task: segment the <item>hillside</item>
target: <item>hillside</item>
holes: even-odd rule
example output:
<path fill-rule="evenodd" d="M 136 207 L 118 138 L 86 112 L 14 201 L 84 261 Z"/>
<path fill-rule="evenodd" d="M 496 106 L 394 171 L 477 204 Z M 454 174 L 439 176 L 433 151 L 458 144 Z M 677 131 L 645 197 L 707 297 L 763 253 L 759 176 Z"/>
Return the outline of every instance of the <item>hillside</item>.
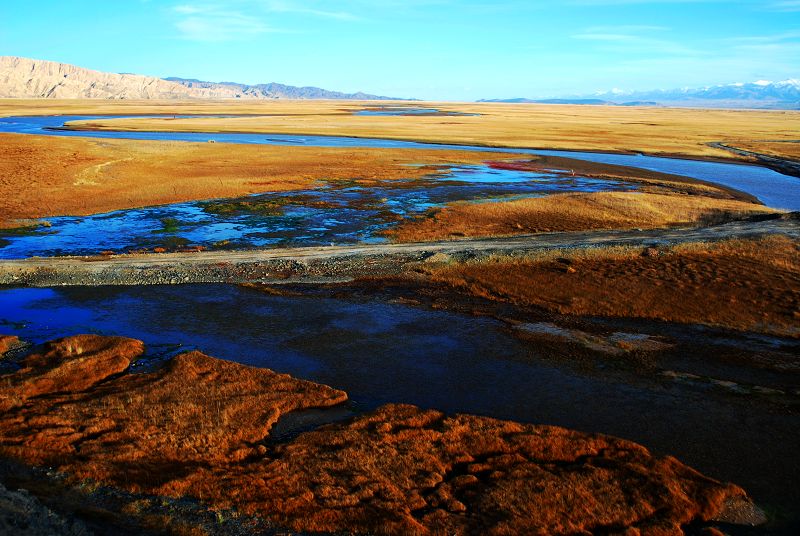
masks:
<path fill-rule="evenodd" d="M 164 80 L 180 84 L 187 88 L 214 91 L 232 91 L 239 97 L 266 99 L 316 99 L 369 100 L 408 100 L 399 98 L 374 95 L 361 92 L 353 93 L 346 93 L 308 86 L 302 87 L 287 85 L 274 82 L 270 83 L 251 85 L 232 82 L 209 82 L 192 79 L 186 79 L 175 77 L 169 77 Z"/>
<path fill-rule="evenodd" d="M 341 99 L 386 100 L 390 98 L 362 93 L 342 93 L 314 87 L 297 87 L 274 83 L 251 86 L 233 83 L 215 83 L 176 78 L 164 79 L 142 75 L 109 73 L 92 70 L 68 64 L 10 56 L 0 56 L 0 98 L 115 99 L 221 99 L 236 98 L 259 99 Z"/>

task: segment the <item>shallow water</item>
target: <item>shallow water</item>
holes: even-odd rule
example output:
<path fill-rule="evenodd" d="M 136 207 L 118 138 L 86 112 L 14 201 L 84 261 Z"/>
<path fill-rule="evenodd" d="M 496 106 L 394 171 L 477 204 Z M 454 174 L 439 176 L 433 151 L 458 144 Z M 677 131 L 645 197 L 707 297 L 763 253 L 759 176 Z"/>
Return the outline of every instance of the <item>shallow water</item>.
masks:
<path fill-rule="evenodd" d="M 442 172 L 424 180 L 388 180 L 374 186 L 339 187 L 333 182 L 318 189 L 292 192 L 273 192 L 234 199 L 181 203 L 113 212 L 82 217 L 66 217 L 46 218 L 49 225 L 21 235 L 0 235 L 5 244 L 0 243 L 0 258 L 10 259 L 37 256 L 73 255 L 92 255 L 100 252 L 162 247 L 172 249 L 191 244 L 214 248 L 231 248 L 305 246 L 386 241 L 381 232 L 401 219 L 453 201 L 482 201 L 510 196 L 532 196 L 563 192 L 632 189 L 629 185 L 604 180 L 520 171 L 497 170 L 484 166 L 459 166 Z"/>
<path fill-rule="evenodd" d="M 418 107 L 386 106 L 381 106 L 355 111 L 352 115 L 375 116 L 477 116 L 481 114 L 450 111 L 442 111 L 436 108 Z"/>
<path fill-rule="evenodd" d="M 697 178 L 726 186 L 754 195 L 766 205 L 775 208 L 794 210 L 800 210 L 800 178 L 784 175 L 765 167 L 727 163 L 654 157 L 638 154 L 634 155 L 563 151 L 536 151 L 540 154 L 573 158 L 601 163 L 634 167 L 653 171 L 687 176 Z"/>
<path fill-rule="evenodd" d="M 724 185 L 753 195 L 769 206 L 800 211 L 800 179 L 758 166 L 708 162 L 695 160 L 633 155 L 563 151 L 498 148 L 437 144 L 370 138 L 359 138 L 328 136 L 230 133 L 219 134 L 211 133 L 84 131 L 53 130 L 70 121 L 101 118 L 97 116 L 32 116 L 0 118 L 0 132 L 13 132 L 46 135 L 133 139 L 206 142 L 211 140 L 226 143 L 289 145 L 303 145 L 319 147 L 356 147 L 450 149 L 554 155 L 591 161 L 617 164 L 687 176 Z M 103 118 L 113 118 L 122 116 L 106 116 Z"/>
<path fill-rule="evenodd" d="M 82 217 L 62 217 L 46 218 L 50 225 L 22 235 L 4 235 L 1 229 L 0 258 L 22 258 L 34 256 L 89 255 L 101 252 L 161 247 L 172 249 L 191 244 L 214 248 L 229 248 L 305 246 L 364 242 L 371 243 L 387 241 L 380 233 L 401 219 L 453 201 L 482 201 L 509 196 L 532 196 L 571 191 L 627 190 L 632 187 L 613 181 L 539 173 L 490 169 L 486 166 L 457 166 L 423 180 L 389 180 L 370 187 L 340 187 L 334 182 L 315 190 L 265 193 L 236 199 L 182 203 L 119 211 Z"/>
<path fill-rule="evenodd" d="M 583 373 L 539 360 L 536 346 L 511 337 L 503 324 L 494 320 L 371 300 L 356 301 L 324 298 L 270 296 L 248 289 L 223 285 L 186 285 L 180 286 L 37 289 L 0 289 L 0 333 L 14 334 L 36 343 L 70 334 L 95 333 L 136 337 L 146 341 L 152 361 L 182 350 L 199 349 L 214 356 L 322 382 L 348 392 L 356 407 L 365 410 L 387 402 L 406 402 L 451 412 L 463 412 L 611 434 L 641 442 L 658 453 L 670 453 L 713 477 L 736 482 L 767 504 L 790 510 L 800 503 L 795 483 L 800 476 L 797 458 L 800 417 L 723 397 L 675 382 L 649 386 L 606 376 Z"/>

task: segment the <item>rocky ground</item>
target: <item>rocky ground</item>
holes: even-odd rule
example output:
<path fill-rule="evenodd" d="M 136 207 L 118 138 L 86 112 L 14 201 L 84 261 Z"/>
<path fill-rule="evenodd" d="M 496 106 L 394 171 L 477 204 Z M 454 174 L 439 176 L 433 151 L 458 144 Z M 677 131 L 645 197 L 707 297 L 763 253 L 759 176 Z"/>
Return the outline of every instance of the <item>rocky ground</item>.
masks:
<path fill-rule="evenodd" d="M 331 282 L 369 276 L 391 275 L 414 269 L 417 264 L 438 255 L 433 261 L 450 258 L 462 261 L 489 258 L 495 255 L 528 255 L 553 249 L 600 248 L 618 246 L 642 247 L 745 237 L 755 237 L 776 233 L 800 238 L 800 227 L 797 212 L 756 217 L 752 219 L 705 227 L 682 227 L 644 231 L 604 231 L 529 235 L 501 238 L 468 239 L 421 243 L 330 246 L 232 251 L 196 251 L 152 254 L 130 254 L 90 257 L 64 257 L 0 260 L 0 285 L 51 286 L 74 285 L 139 285 L 220 282 L 228 283 L 305 281 L 310 282 Z"/>
<path fill-rule="evenodd" d="M 709 479 L 671 457 L 655 457 L 640 445 L 613 437 L 467 415 L 451 415 L 407 405 L 387 405 L 343 422 L 321 426 L 284 438 L 270 438 L 273 427 L 283 419 L 298 417 L 304 408 L 336 407 L 348 398 L 342 391 L 271 372 L 219 360 L 194 352 L 178 355 L 153 372 L 131 375 L 126 368 L 144 351 L 141 343 L 132 339 L 83 335 L 52 342 L 18 361 L 18 369 L 3 376 L 0 398 L 5 411 L 0 420 L 0 455 L 23 463 L 52 468 L 73 480 L 104 483 L 126 491 L 166 497 L 193 497 L 224 517 L 230 509 L 299 531 L 413 534 L 571 534 L 580 533 L 671 534 L 758 523 L 765 519 L 741 488 Z M 24 494 L 12 495 L 5 502 L 7 511 L 44 511 Z M 152 505 L 127 508 L 130 517 Z M 51 522 L 81 530 L 55 516 Z M 36 522 L 48 521 L 47 515 L 36 515 Z"/>
<path fill-rule="evenodd" d="M 25 490 L 13 491 L 7 489 L 0 483 L 0 533 L 21 536 L 88 536 L 92 533 L 79 521 L 72 519 L 67 520 L 45 507 L 33 496 Z"/>

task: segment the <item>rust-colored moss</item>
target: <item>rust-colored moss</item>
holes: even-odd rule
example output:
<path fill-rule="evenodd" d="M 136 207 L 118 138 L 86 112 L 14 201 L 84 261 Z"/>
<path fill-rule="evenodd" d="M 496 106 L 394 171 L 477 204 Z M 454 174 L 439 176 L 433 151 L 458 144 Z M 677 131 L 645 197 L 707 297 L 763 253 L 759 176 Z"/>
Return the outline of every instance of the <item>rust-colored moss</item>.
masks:
<path fill-rule="evenodd" d="M 120 366 L 107 364 L 128 362 L 141 352 L 141 343 L 130 339 L 81 336 L 50 343 L 46 352 L 27 359 L 25 368 L 0 383 L 0 394 L 28 393 L 0 416 L 0 454 L 30 463 L 52 466 L 74 475 L 145 493 L 194 496 L 217 508 L 232 506 L 297 530 L 397 534 L 568 534 L 630 529 L 650 534 L 680 534 L 683 523 L 715 518 L 733 503 L 750 504 L 741 488 L 709 479 L 670 457 L 654 457 L 642 446 L 617 438 L 467 415 L 446 416 L 440 412 L 406 405 L 387 405 L 347 423 L 327 426 L 275 447 L 264 443 L 276 419 L 294 410 L 338 404 L 347 398 L 344 392 L 263 369 L 255 369 L 192 352 L 176 356 L 158 373 L 114 376 Z M 57 389 L 37 390 L 41 378 L 53 378 L 59 370 L 65 373 Z M 85 382 L 77 377 L 94 366 L 100 372 Z"/>

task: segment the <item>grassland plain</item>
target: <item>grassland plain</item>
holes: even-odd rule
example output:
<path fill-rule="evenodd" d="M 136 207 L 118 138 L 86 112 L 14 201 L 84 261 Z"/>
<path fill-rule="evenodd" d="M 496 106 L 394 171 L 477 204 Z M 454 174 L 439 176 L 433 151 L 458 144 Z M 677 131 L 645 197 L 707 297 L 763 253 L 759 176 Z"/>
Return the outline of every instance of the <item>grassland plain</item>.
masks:
<path fill-rule="evenodd" d="M 557 194 L 544 197 L 481 203 L 453 203 L 442 209 L 433 211 L 422 217 L 405 221 L 387 231 L 386 235 L 396 241 L 411 242 L 438 240 L 456 237 L 494 236 L 533 233 L 583 231 L 593 229 L 618 229 L 655 228 L 678 224 L 709 224 L 761 214 L 768 214 L 778 212 L 761 205 L 742 201 L 718 199 L 704 196 L 679 195 L 633 192 L 596 192 L 586 193 Z"/>
<path fill-rule="evenodd" d="M 431 115 L 425 116 L 359 116 L 352 112 L 377 105 L 398 104 L 385 102 L 297 101 L 245 102 L 231 101 L 131 101 L 121 102 L 74 100 L 24 100 L 0 99 L 0 116 L 60 114 L 136 115 L 141 114 L 207 115 L 241 113 L 241 117 L 169 119 L 138 118 L 81 122 L 74 125 L 81 128 L 229 132 L 253 132 L 373 137 L 448 143 L 514 147 L 657 153 L 697 157 L 742 158 L 721 149 L 708 147 L 709 142 L 747 143 L 763 139 L 781 143 L 772 149 L 777 155 L 790 158 L 798 154 L 800 111 L 780 111 L 676 109 L 671 108 L 474 103 L 424 103 L 424 106 L 447 112 L 460 112 L 478 115 L 464 116 Z M 421 103 L 405 103 L 417 107 Z"/>
<path fill-rule="evenodd" d="M 2 134 L 0 140 L 0 227 L 19 226 L 18 220 L 60 215 L 85 215 L 113 210 L 186 201 L 239 196 L 261 192 L 309 189 L 324 180 L 360 180 L 366 183 L 374 180 L 416 178 L 431 172 L 430 168 L 406 165 L 476 164 L 498 155 L 477 152 L 406 149 L 369 149 L 231 145 L 176 142 L 66 138 L 11 134 Z"/>
<path fill-rule="evenodd" d="M 707 157 L 732 158 L 731 152 L 707 146 L 708 142 L 736 140 L 742 141 L 767 139 L 787 142 L 798 139 L 800 112 L 782 111 L 746 111 L 594 106 L 490 104 L 484 103 L 425 103 L 433 109 L 477 115 L 458 116 L 435 115 L 421 116 L 360 116 L 351 113 L 364 107 L 365 103 L 302 102 L 298 103 L 225 108 L 224 103 L 206 106 L 208 113 L 255 113 L 264 115 L 217 118 L 139 118 L 74 122 L 73 127 L 80 128 L 228 132 L 252 132 L 372 137 L 444 143 L 511 147 L 630 152 Z M 794 152 L 794 144 L 786 144 L 787 157 Z M 196 111 L 196 107 L 187 107 L 185 113 Z M 179 106 L 174 113 L 184 113 Z"/>
<path fill-rule="evenodd" d="M 730 199 L 752 201 L 752 197 L 727 188 L 673 175 L 557 157 L 503 154 L 503 158 L 514 161 L 498 161 L 499 154 L 470 151 L 419 149 L 341 148 L 289 147 L 277 146 L 48 137 L 3 133 L 0 166 L 0 227 L 18 227 L 28 220 L 61 215 L 79 215 L 186 201 L 232 197 L 256 193 L 299 190 L 312 188 L 324 182 L 355 181 L 364 187 L 381 180 L 420 178 L 446 165 L 489 163 L 493 166 L 538 171 L 545 169 L 568 169 L 586 176 L 637 183 L 641 189 L 654 193 L 701 196 L 706 213 L 731 211 Z M 526 232 L 528 226 L 518 227 L 518 210 L 506 214 L 506 232 Z M 685 195 L 668 198 L 662 195 L 661 206 L 686 204 Z M 412 221 L 399 232 L 407 234 L 421 223 Z M 455 229 L 438 232 L 437 237 L 465 231 Z M 489 209 L 506 206 L 493 204 L 483 209 L 484 213 Z M 664 223 L 678 223 L 681 219 L 668 221 L 665 217 Z"/>
<path fill-rule="evenodd" d="M 264 371 L 221 362 L 195 352 L 178 356 L 158 372 L 119 376 L 140 348 L 136 342 L 87 338 L 51 344 L 46 352 L 26 358 L 27 367 L 6 378 L 0 398 L 5 456 L 33 464 L 57 466 L 73 475 L 148 493 L 201 498 L 216 507 L 235 506 L 248 513 L 273 512 L 272 520 L 295 529 L 378 532 L 526 532 L 533 525 L 540 533 L 624 530 L 679 535 L 682 523 L 717 518 L 727 507 L 727 500 L 744 497 L 741 489 L 709 480 L 673 459 L 653 457 L 639 445 L 606 437 L 471 416 L 452 417 L 410 406 L 387 406 L 349 422 L 316 430 L 277 447 L 269 443 L 269 425 L 293 409 L 336 405 L 348 397 L 341 391 Z M 639 242 L 632 248 L 579 251 L 551 251 L 527 257 L 500 256 L 479 261 L 421 260 L 400 284 L 437 287 L 444 297 L 435 306 L 452 309 L 466 296 L 524 311 L 534 307 L 554 315 L 642 319 L 702 325 L 794 338 L 800 336 L 798 241 L 778 236 L 755 241 L 745 240 L 644 249 Z M 80 127 L 349 135 L 470 144 L 675 154 L 699 158 L 732 158 L 730 153 L 705 145 L 712 141 L 780 139 L 790 145 L 800 113 L 791 112 L 744 112 L 559 106 L 439 104 L 438 109 L 481 114 L 474 116 L 358 116 L 351 114 L 371 103 L 313 102 L 238 103 L 224 102 L 2 102 L 0 114 L 256 114 L 222 118 L 93 120 Z M 327 180 L 416 178 L 440 164 L 496 161 L 499 155 L 456 151 L 248 146 L 4 135 L 0 139 L 0 214 L 6 221 L 60 214 L 83 214 L 155 204 L 308 188 Z M 413 240 L 460 234 L 514 234 L 520 232 L 665 226 L 674 223 L 702 223 L 772 211 L 727 190 L 680 178 L 642 173 L 623 177 L 641 184 L 644 193 L 582 194 L 444 209 L 437 217 L 407 224 Z M 603 177 L 612 173 L 598 165 L 581 171 Z M 545 480 L 547 493 L 524 487 Z M 258 403 L 241 397 L 242 386 Z"/>

